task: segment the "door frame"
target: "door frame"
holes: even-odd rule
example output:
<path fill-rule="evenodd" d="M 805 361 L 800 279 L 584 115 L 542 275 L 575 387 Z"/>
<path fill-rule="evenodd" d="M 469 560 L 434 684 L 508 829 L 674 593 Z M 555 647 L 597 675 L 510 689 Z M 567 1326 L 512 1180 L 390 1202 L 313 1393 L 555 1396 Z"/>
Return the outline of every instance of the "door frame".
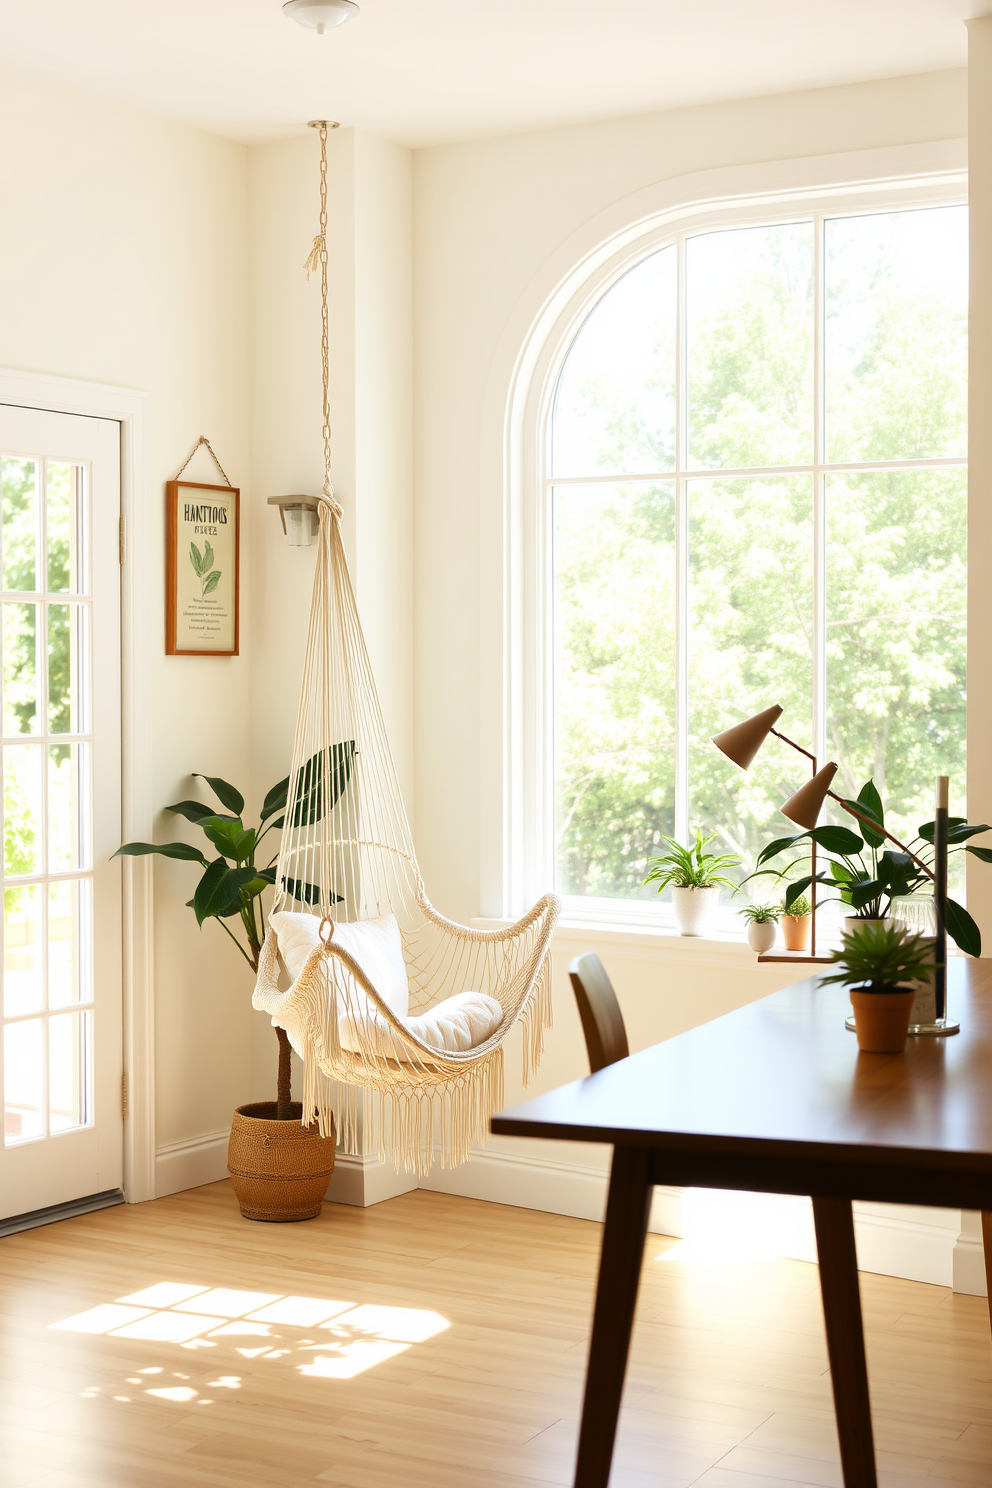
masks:
<path fill-rule="evenodd" d="M 122 684 L 122 827 L 124 840 L 151 839 L 154 812 L 151 794 L 151 741 L 148 686 L 153 640 L 148 605 L 139 601 L 139 579 L 152 571 L 152 523 L 147 466 L 147 394 L 138 390 L 0 367 L 0 402 L 52 412 L 104 418 L 120 423 L 121 507 L 124 560 L 121 566 Z M 123 1070 L 124 1194 L 127 1202 L 141 1202 L 155 1197 L 156 1152 L 155 1135 L 153 906 L 150 858 L 123 859 L 122 930 L 123 986 Z"/>

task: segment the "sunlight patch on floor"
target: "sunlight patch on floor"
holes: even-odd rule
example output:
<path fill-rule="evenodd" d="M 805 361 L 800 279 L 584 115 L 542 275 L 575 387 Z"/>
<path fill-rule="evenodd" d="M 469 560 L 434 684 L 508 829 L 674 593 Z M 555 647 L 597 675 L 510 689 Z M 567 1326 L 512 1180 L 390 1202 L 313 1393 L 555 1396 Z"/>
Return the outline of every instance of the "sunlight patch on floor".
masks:
<path fill-rule="evenodd" d="M 173 1344 L 187 1350 L 221 1347 L 241 1338 L 266 1340 L 249 1347 L 234 1346 L 234 1353 L 251 1360 L 288 1361 L 304 1377 L 348 1380 L 449 1328 L 449 1321 L 435 1311 L 328 1299 L 214 1288 L 164 1281 L 48 1325 L 56 1331 Z M 144 1385 L 143 1396 L 179 1403 L 212 1404 L 190 1384 L 173 1385 L 152 1377 L 167 1372 L 158 1364 L 139 1370 L 126 1380 L 128 1385 Z M 223 1374 L 207 1382 L 207 1389 L 239 1389 L 241 1376 Z M 95 1385 L 80 1393 L 86 1399 L 105 1393 Z M 117 1394 L 109 1397 L 121 1403 L 131 1403 L 131 1397 Z M 189 1376 L 172 1372 L 172 1379 L 187 1380 Z"/>

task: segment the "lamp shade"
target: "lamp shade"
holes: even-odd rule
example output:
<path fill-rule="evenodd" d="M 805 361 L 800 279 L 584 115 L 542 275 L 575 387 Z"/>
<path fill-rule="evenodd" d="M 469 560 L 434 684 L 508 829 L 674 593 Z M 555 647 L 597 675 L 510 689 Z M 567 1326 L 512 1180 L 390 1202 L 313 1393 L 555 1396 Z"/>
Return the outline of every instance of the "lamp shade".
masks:
<path fill-rule="evenodd" d="M 748 769 L 771 730 L 783 713 L 781 705 L 775 704 L 756 715 L 712 737 L 711 741 L 730 759 L 744 770 Z"/>
<path fill-rule="evenodd" d="M 796 824 L 807 830 L 811 830 L 815 827 L 825 799 L 838 768 L 836 763 L 830 762 L 823 767 L 780 808 L 783 815 Z"/>

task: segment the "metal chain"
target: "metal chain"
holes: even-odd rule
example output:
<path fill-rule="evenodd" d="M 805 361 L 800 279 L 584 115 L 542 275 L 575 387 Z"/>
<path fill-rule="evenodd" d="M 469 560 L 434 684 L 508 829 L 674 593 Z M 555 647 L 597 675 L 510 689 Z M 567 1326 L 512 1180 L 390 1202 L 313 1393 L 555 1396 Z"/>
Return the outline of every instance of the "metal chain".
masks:
<path fill-rule="evenodd" d="M 202 446 L 206 446 L 216 465 L 228 486 L 233 488 L 233 484 L 225 472 L 208 439 L 201 435 L 183 464 L 174 479 L 178 480 L 193 458 L 197 450 Z"/>
<path fill-rule="evenodd" d="M 312 122 L 311 127 L 318 128 L 320 143 L 320 203 L 319 226 L 307 263 L 308 278 L 319 267 L 321 290 L 321 351 L 323 400 L 322 407 L 322 433 L 324 449 L 324 494 L 333 501 L 333 485 L 331 477 L 332 459 L 332 438 L 329 395 L 329 331 L 327 221 L 327 136 L 329 127 L 336 128 L 338 124 L 324 120 Z"/>

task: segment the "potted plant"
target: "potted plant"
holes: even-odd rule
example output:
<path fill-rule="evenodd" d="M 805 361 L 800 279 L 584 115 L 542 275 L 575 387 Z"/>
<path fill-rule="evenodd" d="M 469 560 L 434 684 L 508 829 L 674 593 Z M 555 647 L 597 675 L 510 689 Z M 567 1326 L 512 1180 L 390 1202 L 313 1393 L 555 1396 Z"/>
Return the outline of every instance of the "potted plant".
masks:
<path fill-rule="evenodd" d="M 776 928 L 781 912 L 781 907 L 764 904 L 748 904 L 737 912 L 747 921 L 747 937 L 750 948 L 759 953 L 766 952 L 774 946 L 776 935 Z"/>
<path fill-rule="evenodd" d="M 931 950 L 922 938 L 892 924 L 866 924 L 844 933 L 841 948 L 830 953 L 837 970 L 821 978 L 821 985 L 836 984 L 849 987 L 859 1048 L 865 1052 L 899 1053 L 905 1046 L 916 989 L 910 984 L 929 969 L 928 956 Z"/>
<path fill-rule="evenodd" d="M 276 882 L 276 856 L 264 866 L 256 866 L 256 857 L 267 834 L 283 827 L 290 778 L 282 780 L 266 794 L 257 826 L 244 826 L 244 798 L 236 788 L 220 778 L 201 775 L 225 810 L 188 799 L 165 808 L 198 826 L 218 855 L 210 859 L 197 847 L 183 842 L 156 844 L 136 842 L 123 845 L 114 856 L 158 855 L 197 863 L 204 869 L 189 904 L 200 927 L 211 918 L 225 931 L 256 975 L 265 931 L 260 896 Z M 334 1166 L 334 1136 L 321 1137 L 317 1126 L 302 1126 L 302 1105 L 292 1099 L 290 1042 L 284 1029 L 275 1028 L 278 1044 L 277 1100 L 243 1105 L 234 1113 L 229 1150 L 229 1169 L 243 1216 L 253 1220 L 290 1221 L 317 1216 Z M 295 794 L 295 814 L 321 812 L 307 777 Z M 311 884 L 286 879 L 283 886 L 292 898 L 305 903 L 316 903 L 318 890 Z M 335 790 L 339 795 L 350 769 L 350 757 Z"/>
<path fill-rule="evenodd" d="M 705 936 L 719 893 L 719 885 L 726 885 L 737 893 L 737 885 L 721 871 L 744 861 L 738 854 L 714 855 L 703 851 L 717 834 L 706 837 L 696 828 L 694 846 L 684 847 L 671 837 L 663 836 L 670 849 L 669 853 L 647 860 L 653 864 L 643 883 L 656 883 L 658 894 L 670 887 L 680 934 L 684 936 Z"/>
<path fill-rule="evenodd" d="M 787 907 L 783 907 L 780 920 L 782 927 L 785 950 L 796 951 L 806 951 L 809 945 L 812 910 L 812 900 L 803 892 L 794 897 Z"/>
<path fill-rule="evenodd" d="M 889 920 L 892 900 L 931 889 L 934 864 L 934 821 L 922 824 L 909 844 L 887 845 L 883 804 L 873 781 L 867 781 L 856 800 L 844 800 L 845 807 L 855 816 L 860 830 L 829 824 L 772 842 L 759 854 L 756 871 L 751 878 L 769 875 L 788 882 L 785 900 L 786 915 L 792 912 L 793 901 L 810 887 L 809 856 L 801 847 L 813 839 L 827 858 L 827 872 L 817 875 L 817 881 L 834 890 L 839 901 L 850 907 L 846 929 L 865 922 L 883 922 Z M 947 932 L 963 952 L 976 957 L 981 955 L 981 934 L 974 920 L 960 904 L 950 897 L 947 902 Z M 971 825 L 963 818 L 949 817 L 949 856 L 966 851 L 985 863 L 992 863 L 992 849 L 975 845 L 969 839 L 990 830 L 987 824 Z M 800 854 L 784 867 L 766 867 L 773 859 L 796 848 Z M 829 899 L 817 897 L 821 905 Z"/>

